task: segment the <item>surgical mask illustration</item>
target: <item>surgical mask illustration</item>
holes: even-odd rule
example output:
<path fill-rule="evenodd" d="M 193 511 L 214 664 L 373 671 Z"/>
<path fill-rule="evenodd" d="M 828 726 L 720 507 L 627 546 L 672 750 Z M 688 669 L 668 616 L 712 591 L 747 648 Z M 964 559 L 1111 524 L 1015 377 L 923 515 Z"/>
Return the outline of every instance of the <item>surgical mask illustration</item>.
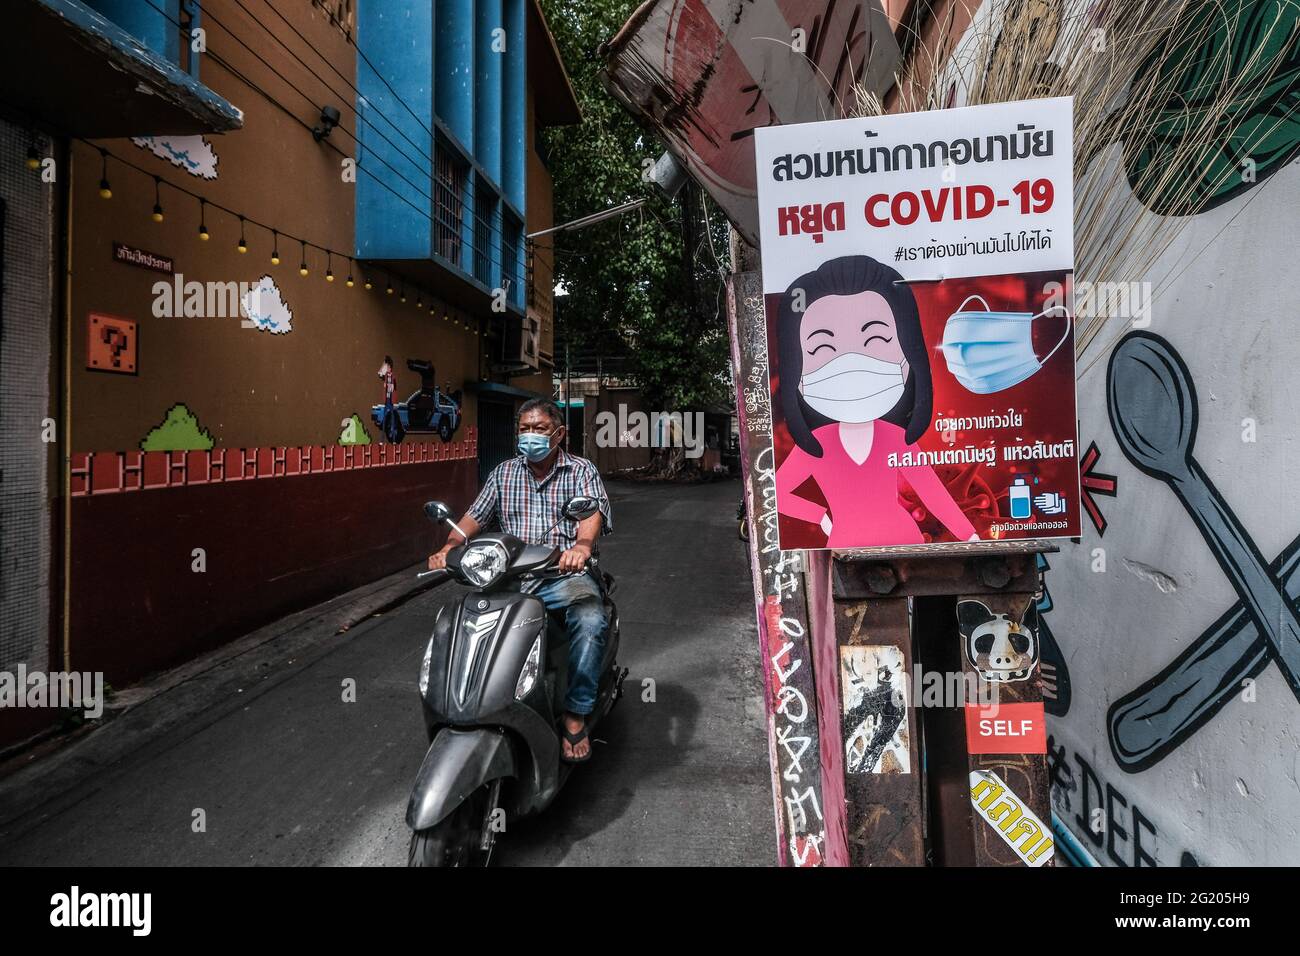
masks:
<path fill-rule="evenodd" d="M 941 348 L 949 370 L 968 391 L 977 394 L 995 393 L 1021 383 L 1036 373 L 1071 336 L 1072 325 L 1063 306 L 1055 306 L 1037 314 L 991 311 L 981 296 L 971 295 L 946 322 Z M 1032 321 L 1052 313 L 1067 315 L 1067 326 L 1061 338 L 1041 361 L 1033 350 Z M 984 305 L 982 310 L 963 311 L 972 300 Z"/>
<path fill-rule="evenodd" d="M 863 423 L 881 418 L 895 406 L 903 394 L 905 382 L 902 365 L 854 352 L 838 356 L 814 371 L 803 376 L 801 392 L 804 401 L 816 411 L 835 421 L 850 423 Z"/>
<path fill-rule="evenodd" d="M 517 444 L 518 450 L 530 461 L 535 463 L 544 460 L 550 450 L 550 440 L 549 436 L 533 433 L 519 435 Z"/>

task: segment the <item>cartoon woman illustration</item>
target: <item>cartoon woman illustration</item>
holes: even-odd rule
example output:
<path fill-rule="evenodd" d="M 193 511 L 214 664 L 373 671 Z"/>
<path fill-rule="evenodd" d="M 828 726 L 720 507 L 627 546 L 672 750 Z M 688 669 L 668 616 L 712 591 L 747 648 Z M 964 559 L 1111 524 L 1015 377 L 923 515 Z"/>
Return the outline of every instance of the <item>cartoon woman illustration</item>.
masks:
<path fill-rule="evenodd" d="M 900 482 L 905 481 L 956 540 L 979 540 L 976 531 L 929 464 L 889 467 L 889 455 L 919 454 L 916 442 L 930 425 L 932 413 L 931 371 L 915 298 L 897 271 L 867 256 L 847 256 L 830 260 L 793 282 L 780 302 L 777 321 L 780 389 L 785 420 L 795 446 L 776 473 L 779 513 L 819 525 L 827 535 L 829 548 L 851 548 L 924 542 L 920 529 L 899 500 Z M 798 496 L 796 492 L 810 477 L 818 485 L 830 508 Z"/>

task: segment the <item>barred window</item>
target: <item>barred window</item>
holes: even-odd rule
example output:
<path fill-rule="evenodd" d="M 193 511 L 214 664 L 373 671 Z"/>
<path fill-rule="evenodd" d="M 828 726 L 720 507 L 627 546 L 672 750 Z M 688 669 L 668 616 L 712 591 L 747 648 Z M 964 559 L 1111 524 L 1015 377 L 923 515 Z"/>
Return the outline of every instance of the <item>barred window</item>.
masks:
<path fill-rule="evenodd" d="M 436 253 L 458 266 L 462 265 L 462 241 L 464 221 L 464 198 L 467 176 L 467 166 L 450 150 L 440 145 L 435 145 L 435 178 L 434 187 L 435 213 L 434 228 Z"/>
<path fill-rule="evenodd" d="M 502 237 L 502 272 L 503 286 L 508 280 L 508 300 L 517 305 L 522 305 L 522 284 L 520 276 L 520 248 L 523 228 L 513 215 L 505 214 Z"/>
<path fill-rule="evenodd" d="M 474 277 L 490 288 L 494 286 L 493 275 L 493 237 L 497 212 L 497 199 L 490 185 L 480 177 L 476 182 L 474 205 L 475 218 L 474 229 Z"/>

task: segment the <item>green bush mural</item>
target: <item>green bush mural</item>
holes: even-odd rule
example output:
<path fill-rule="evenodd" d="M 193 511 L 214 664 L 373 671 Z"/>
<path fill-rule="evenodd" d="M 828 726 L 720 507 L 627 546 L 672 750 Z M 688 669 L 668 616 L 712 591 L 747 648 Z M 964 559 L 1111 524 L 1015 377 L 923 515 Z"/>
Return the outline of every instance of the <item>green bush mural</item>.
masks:
<path fill-rule="evenodd" d="M 1125 164 L 1129 181 L 1142 204 L 1164 215 L 1195 215 L 1221 204 L 1262 181 L 1295 157 L 1300 141 L 1300 0 L 1204 0 L 1187 8 L 1164 41 L 1137 72 L 1132 89 L 1153 92 L 1157 105 L 1146 118 L 1151 134 L 1125 144 Z M 1193 162 L 1171 163 L 1189 135 L 1203 136 L 1206 117 L 1213 117 L 1213 136 L 1205 137 Z"/>
<path fill-rule="evenodd" d="M 343 420 L 341 433 L 338 439 L 338 445 L 371 445 L 371 438 L 363 422 L 355 412 L 350 418 Z"/>
<path fill-rule="evenodd" d="M 216 444 L 210 433 L 199 425 L 196 417 L 184 403 L 177 403 L 169 409 L 162 423 L 150 431 L 140 442 L 140 448 L 145 451 L 209 450 Z"/>

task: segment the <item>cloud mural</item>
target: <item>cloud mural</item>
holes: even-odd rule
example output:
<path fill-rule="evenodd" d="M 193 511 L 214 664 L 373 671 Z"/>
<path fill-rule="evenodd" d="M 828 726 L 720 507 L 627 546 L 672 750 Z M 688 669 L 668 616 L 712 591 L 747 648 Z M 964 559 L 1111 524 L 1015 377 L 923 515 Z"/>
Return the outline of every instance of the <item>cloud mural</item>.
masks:
<path fill-rule="evenodd" d="M 201 135 L 189 136 L 155 136 L 133 137 L 132 141 L 138 146 L 149 151 L 196 177 L 208 180 L 216 180 L 218 159 L 210 143 Z"/>
<path fill-rule="evenodd" d="M 242 296 L 240 306 L 246 320 L 243 326 L 278 334 L 283 334 L 292 331 L 292 311 L 283 300 L 280 291 L 271 276 L 267 274 L 262 276 L 257 285 Z"/>

